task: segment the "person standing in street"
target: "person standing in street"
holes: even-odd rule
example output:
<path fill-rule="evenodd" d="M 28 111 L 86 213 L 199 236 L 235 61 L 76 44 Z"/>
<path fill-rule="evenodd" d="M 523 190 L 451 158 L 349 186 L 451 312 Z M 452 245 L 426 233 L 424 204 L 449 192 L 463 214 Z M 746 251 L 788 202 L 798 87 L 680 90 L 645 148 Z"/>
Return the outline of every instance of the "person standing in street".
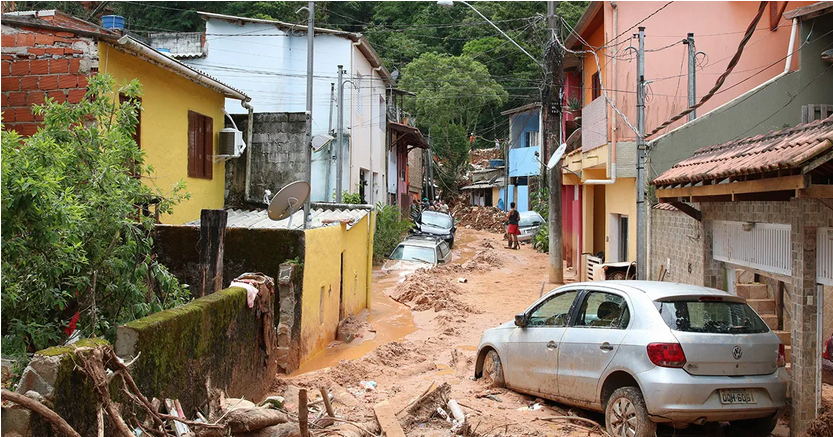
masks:
<path fill-rule="evenodd" d="M 520 249 L 519 241 L 518 240 L 518 236 L 520 233 L 518 225 L 519 225 L 520 214 L 515 208 L 515 203 L 511 201 L 510 206 L 510 211 L 508 212 L 506 217 L 508 221 L 507 235 L 508 235 L 509 244 L 506 248 L 515 249 Z"/>

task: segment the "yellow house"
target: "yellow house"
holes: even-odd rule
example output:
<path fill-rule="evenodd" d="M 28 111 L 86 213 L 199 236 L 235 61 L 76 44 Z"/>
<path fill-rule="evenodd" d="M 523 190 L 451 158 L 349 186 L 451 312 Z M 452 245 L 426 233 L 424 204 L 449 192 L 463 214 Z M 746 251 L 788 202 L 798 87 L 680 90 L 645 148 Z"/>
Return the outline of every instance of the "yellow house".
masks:
<path fill-rule="evenodd" d="M 179 180 L 184 181 L 191 198 L 174 207 L 172 215 L 160 216 L 160 221 L 167 224 L 182 224 L 199 218 L 201 209 L 221 209 L 224 205 L 225 183 L 225 157 L 219 157 L 219 131 L 225 127 L 224 110 L 226 98 L 240 100 L 244 108 L 251 99 L 247 95 L 128 36 L 114 40 L 101 40 L 98 45 L 99 72 L 109 74 L 119 83 L 136 79 L 141 83 L 143 91 L 141 98 L 142 111 L 136 137 L 138 146 L 146 152 L 145 164 L 153 167 L 155 172 L 151 177 L 143 177 L 144 182 L 168 194 Z"/>

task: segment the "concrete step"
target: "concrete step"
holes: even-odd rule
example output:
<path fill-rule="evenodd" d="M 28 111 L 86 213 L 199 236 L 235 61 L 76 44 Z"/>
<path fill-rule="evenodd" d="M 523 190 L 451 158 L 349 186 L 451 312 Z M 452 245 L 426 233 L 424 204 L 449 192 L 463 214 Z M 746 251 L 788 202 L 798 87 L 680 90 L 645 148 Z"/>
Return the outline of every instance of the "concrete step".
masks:
<path fill-rule="evenodd" d="M 736 284 L 750 283 L 754 281 L 754 274 L 752 271 L 736 268 Z"/>
<path fill-rule="evenodd" d="M 791 333 L 788 331 L 774 331 L 774 332 L 778 337 L 780 339 L 781 343 L 787 346 L 791 346 Z"/>
<path fill-rule="evenodd" d="M 764 322 L 768 325 L 771 330 L 776 330 L 778 326 L 778 320 L 776 315 L 774 314 L 760 314 L 761 317 Z"/>
<path fill-rule="evenodd" d="M 762 314 L 775 314 L 776 305 L 774 299 L 748 299 L 747 302 L 757 313 Z"/>
<path fill-rule="evenodd" d="M 738 296 L 747 299 L 764 299 L 768 298 L 767 286 L 765 284 L 755 283 L 750 283 L 748 284 L 736 284 Z"/>

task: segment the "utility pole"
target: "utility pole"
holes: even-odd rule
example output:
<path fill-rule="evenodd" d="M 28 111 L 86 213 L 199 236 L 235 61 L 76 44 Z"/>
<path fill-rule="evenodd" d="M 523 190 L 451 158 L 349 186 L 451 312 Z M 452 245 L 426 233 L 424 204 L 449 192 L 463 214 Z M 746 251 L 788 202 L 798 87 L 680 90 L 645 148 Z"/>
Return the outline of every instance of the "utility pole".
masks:
<path fill-rule="evenodd" d="M 313 100 L 313 66 L 314 58 L 313 54 L 314 42 L 314 1 L 308 1 L 308 9 L 307 68 L 306 101 L 306 111 L 307 115 L 306 126 L 306 145 L 305 149 L 306 155 L 306 161 L 305 176 L 308 183 L 312 184 L 312 122 Z M 304 206 L 304 216 L 303 220 L 304 224 L 303 228 L 306 229 L 310 210 L 310 196 L 307 196 Z"/>
<path fill-rule="evenodd" d="M 688 33 L 686 40 L 682 42 L 688 46 L 688 104 L 690 108 L 696 104 L 696 82 L 695 78 L 696 73 L 695 69 L 696 65 L 695 60 L 696 54 L 694 40 L 694 33 Z M 696 117 L 696 109 L 688 114 L 688 121 L 693 121 Z"/>
<path fill-rule="evenodd" d="M 337 126 L 337 149 L 336 160 L 337 164 L 336 175 L 336 203 L 342 203 L 343 160 L 343 154 L 344 150 L 343 145 L 343 121 L 344 107 L 343 76 L 344 72 L 343 65 L 338 65 L 338 82 L 337 97 L 338 103 Z"/>
<path fill-rule="evenodd" d="M 563 55 L 555 38 L 560 32 L 560 23 L 557 13 L 558 1 L 548 1 L 547 21 L 550 34 L 544 52 L 544 86 L 542 90 L 542 108 L 545 128 L 543 145 L 548 154 L 556 150 L 561 141 L 561 122 L 562 110 L 561 91 L 563 84 Z M 561 197 L 562 177 L 561 162 L 548 172 L 549 198 L 548 212 L 549 218 L 549 259 L 548 274 L 550 283 L 563 284 L 562 236 L 562 210 Z"/>
<path fill-rule="evenodd" d="M 644 169 L 646 152 L 645 129 L 644 54 L 644 33 L 645 27 L 640 26 L 638 36 L 637 71 L 637 142 L 637 176 L 636 185 L 637 197 L 636 201 L 637 211 L 637 224 L 636 228 L 637 240 L 637 254 L 636 258 L 637 268 L 637 279 L 646 280 L 646 246 L 645 193 Z"/>

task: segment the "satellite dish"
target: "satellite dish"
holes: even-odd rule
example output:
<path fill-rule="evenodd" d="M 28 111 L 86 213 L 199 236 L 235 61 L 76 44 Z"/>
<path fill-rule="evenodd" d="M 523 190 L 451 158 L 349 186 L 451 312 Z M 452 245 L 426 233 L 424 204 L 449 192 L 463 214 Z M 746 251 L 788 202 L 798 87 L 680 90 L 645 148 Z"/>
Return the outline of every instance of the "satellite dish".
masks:
<path fill-rule="evenodd" d="M 333 136 L 326 134 L 320 134 L 313 137 L 311 142 L 312 148 L 314 152 L 318 152 L 334 140 Z"/>
<path fill-rule="evenodd" d="M 278 221 L 289 217 L 289 223 L 287 229 L 291 229 L 292 218 L 296 210 L 301 209 L 303 205 L 310 193 L 310 184 L 305 181 L 295 181 L 282 188 L 275 196 L 270 203 L 268 209 L 268 217 L 272 220 Z"/>
<path fill-rule="evenodd" d="M 566 143 L 562 143 L 556 150 L 551 157 L 548 162 L 547 166 L 550 170 L 554 169 L 563 156 L 567 146 Z"/>

